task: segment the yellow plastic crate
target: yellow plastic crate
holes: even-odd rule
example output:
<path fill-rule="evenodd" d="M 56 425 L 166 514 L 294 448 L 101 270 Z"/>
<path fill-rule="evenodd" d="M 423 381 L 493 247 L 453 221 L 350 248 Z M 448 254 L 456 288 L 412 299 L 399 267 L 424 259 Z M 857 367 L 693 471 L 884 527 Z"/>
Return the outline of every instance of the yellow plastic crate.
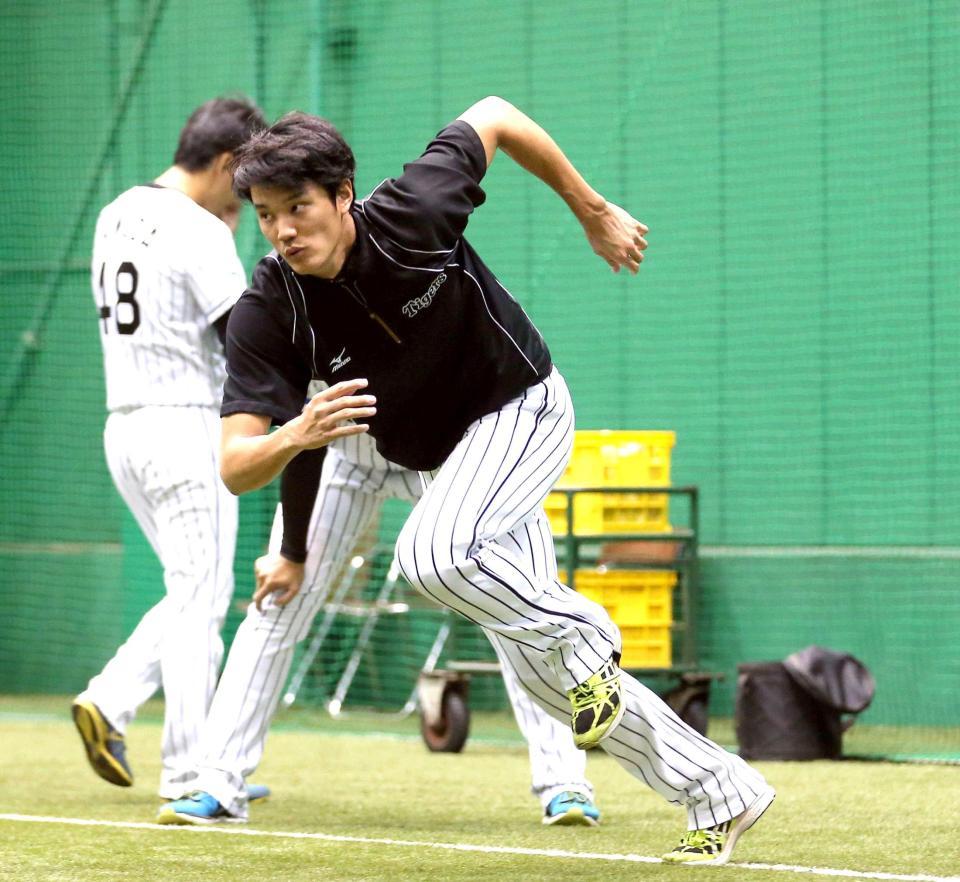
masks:
<path fill-rule="evenodd" d="M 622 668 L 650 667 L 670 667 L 672 658 L 672 598 L 678 575 L 672 571 L 612 570 L 599 569 L 577 569 L 575 581 L 576 590 L 605 608 L 619 628 L 623 639 Z M 562 570 L 559 574 L 561 581 L 567 581 L 567 572 Z"/>
<path fill-rule="evenodd" d="M 580 569 L 576 570 L 575 587 L 577 591 L 605 608 L 618 626 L 633 625 L 669 625 L 673 622 L 672 613 L 673 591 L 677 582 L 677 573 L 672 571 L 601 569 Z M 560 574 L 561 580 L 567 578 L 565 571 Z"/>
<path fill-rule="evenodd" d="M 589 486 L 624 487 L 641 485 L 648 486 L 668 486 L 670 482 L 670 460 L 676 433 L 669 431 L 637 431 L 581 430 L 576 432 L 571 460 L 557 484 L 557 488 Z M 576 535 L 606 533 L 661 532 L 670 531 L 667 494 L 599 494 L 579 494 L 574 501 L 574 531 Z M 566 496 L 551 492 L 544 505 L 554 535 L 567 534 Z"/>
<path fill-rule="evenodd" d="M 669 667 L 671 663 L 672 648 L 671 631 L 669 626 L 624 625 L 620 627 L 623 643 L 621 665 L 624 669 L 650 667 Z"/>

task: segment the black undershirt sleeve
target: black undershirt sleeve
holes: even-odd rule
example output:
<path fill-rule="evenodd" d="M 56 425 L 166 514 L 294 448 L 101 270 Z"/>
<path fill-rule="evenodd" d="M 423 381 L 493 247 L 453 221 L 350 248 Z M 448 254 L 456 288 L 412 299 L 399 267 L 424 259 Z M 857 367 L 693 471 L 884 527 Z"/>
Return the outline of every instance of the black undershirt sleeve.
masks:
<path fill-rule="evenodd" d="M 302 564 L 307 558 L 307 536 L 311 513 L 316 499 L 326 447 L 303 451 L 287 464 L 281 476 L 281 501 L 283 516 L 283 535 L 280 552 L 285 559 Z"/>

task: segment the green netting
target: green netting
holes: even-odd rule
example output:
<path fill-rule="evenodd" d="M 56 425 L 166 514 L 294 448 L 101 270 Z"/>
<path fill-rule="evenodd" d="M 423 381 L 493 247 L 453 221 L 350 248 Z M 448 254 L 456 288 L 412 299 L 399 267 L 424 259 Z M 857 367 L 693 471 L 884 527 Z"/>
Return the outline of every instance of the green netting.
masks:
<path fill-rule="evenodd" d="M 354 551 L 358 552 L 337 581 L 322 612 L 318 615 L 309 639 L 300 645 L 283 703 L 288 704 L 321 705 L 336 715 L 372 708 L 400 714 L 411 713 L 418 677 L 422 669 L 446 669 L 451 661 L 495 661 L 495 654 L 478 627 L 443 610 L 417 593 L 401 578 L 391 578 L 393 540 L 410 509 L 410 504 L 392 501 L 385 504 L 379 521 Z M 473 709 L 495 709 L 505 707 L 506 695 L 499 676 L 471 676 L 469 701 Z"/>
<path fill-rule="evenodd" d="M 486 178 L 488 202 L 470 225 L 470 238 L 541 328 L 570 384 L 581 427 L 675 429 L 674 481 L 700 485 L 703 504 L 703 592 L 697 616 L 700 663 L 728 675 L 713 695 L 718 712 L 731 711 L 736 662 L 780 658 L 812 642 L 856 653 L 878 676 L 877 700 L 862 722 L 876 725 L 883 753 L 960 753 L 960 664 L 953 646 L 960 626 L 960 309 L 956 236 L 960 229 L 960 11 L 954 0 L 844 0 L 651 3 L 647 0 L 399 2 L 117 0 L 49 5 L 9 0 L 0 7 L 0 65 L 4 86 L 0 168 L 8 210 L 0 216 L 0 377 L 2 498 L 0 502 L 0 689 L 13 692 L 75 692 L 105 660 L 161 590 L 156 563 L 112 488 L 102 458 L 103 383 L 87 268 L 95 212 L 115 194 L 164 170 L 186 113 L 212 95 L 241 90 L 257 99 L 271 118 L 293 107 L 325 114 L 339 124 L 359 157 L 357 188 L 363 193 L 415 155 L 431 134 L 481 96 L 500 93 L 543 123 L 596 188 L 649 223 L 651 247 L 639 280 L 613 276 L 590 253 L 564 203 L 502 157 Z M 413 685 L 388 666 L 400 656 L 413 673 L 437 626 L 431 612 L 413 610 L 378 624 L 375 655 L 362 664 L 347 701 L 397 708 Z M 243 501 L 237 596 L 249 594 L 251 561 L 262 548 L 276 491 Z M 238 245 L 249 269 L 266 248 L 248 215 Z M 336 661 L 305 676 L 302 694 L 325 700 Z M 482 636 L 465 632 L 459 642 L 485 654 Z M 494 678 L 487 678 L 488 701 L 503 701 Z M 347 625 L 336 657 L 349 651 Z"/>

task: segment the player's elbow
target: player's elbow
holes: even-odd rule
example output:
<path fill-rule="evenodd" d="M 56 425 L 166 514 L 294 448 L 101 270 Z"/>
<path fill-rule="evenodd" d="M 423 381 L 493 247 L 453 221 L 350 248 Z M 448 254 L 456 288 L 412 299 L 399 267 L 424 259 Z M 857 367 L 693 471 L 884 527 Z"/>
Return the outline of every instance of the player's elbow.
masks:
<path fill-rule="evenodd" d="M 484 98 L 472 105 L 460 118 L 465 120 L 478 129 L 489 129 L 497 133 L 505 123 L 517 112 L 515 107 L 504 99 L 498 96 L 491 95 Z"/>
<path fill-rule="evenodd" d="M 480 100 L 475 106 L 483 109 L 488 113 L 493 115 L 509 113 L 516 109 L 509 101 L 499 96 L 493 95 L 489 95 Z"/>
<path fill-rule="evenodd" d="M 257 488 L 248 468 L 244 468 L 243 459 L 236 451 L 227 446 L 221 450 L 220 475 L 222 482 L 233 495 L 238 496 Z"/>
<path fill-rule="evenodd" d="M 225 461 L 220 468 L 220 476 L 223 483 L 232 495 L 238 496 L 250 489 L 244 486 L 244 482 L 241 481 L 235 470 L 231 469 Z"/>
<path fill-rule="evenodd" d="M 269 482 L 273 475 L 264 476 L 262 457 L 258 453 L 259 449 L 257 439 L 268 431 L 269 418 L 255 415 L 240 413 L 224 417 L 221 424 L 220 460 L 219 471 L 222 482 L 232 494 L 239 495 L 259 488 Z"/>
<path fill-rule="evenodd" d="M 239 496 L 246 490 L 242 477 L 242 472 L 233 440 L 225 430 L 221 439 L 219 462 L 219 474 L 222 482 L 233 495 Z"/>
<path fill-rule="evenodd" d="M 232 495 L 238 496 L 264 487 L 275 477 L 274 473 L 268 469 L 264 469 L 262 465 L 234 452 L 233 455 L 227 454 L 222 457 L 220 469 L 220 476 L 223 483 Z"/>
<path fill-rule="evenodd" d="M 512 104 L 497 96 L 487 96 L 468 108 L 459 118 L 473 128 L 483 143 L 488 167 L 492 162 L 496 152 L 510 136 L 511 131 L 515 124 L 515 120 L 520 114 Z"/>

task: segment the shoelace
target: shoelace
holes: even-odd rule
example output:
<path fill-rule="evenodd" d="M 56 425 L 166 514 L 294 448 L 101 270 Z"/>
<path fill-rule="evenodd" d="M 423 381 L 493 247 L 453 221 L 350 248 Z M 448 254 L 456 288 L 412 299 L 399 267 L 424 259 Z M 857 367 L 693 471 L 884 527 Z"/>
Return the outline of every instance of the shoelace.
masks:
<path fill-rule="evenodd" d="M 726 837 L 726 829 L 719 827 L 706 829 L 689 831 L 681 837 L 677 850 L 686 849 L 697 850 L 703 852 L 721 850 Z"/>
<path fill-rule="evenodd" d="M 599 702 L 607 701 L 615 691 L 608 681 L 604 681 L 592 687 L 584 685 L 580 685 L 574 688 L 571 700 L 571 705 L 574 710 L 578 710 L 592 706 Z"/>

